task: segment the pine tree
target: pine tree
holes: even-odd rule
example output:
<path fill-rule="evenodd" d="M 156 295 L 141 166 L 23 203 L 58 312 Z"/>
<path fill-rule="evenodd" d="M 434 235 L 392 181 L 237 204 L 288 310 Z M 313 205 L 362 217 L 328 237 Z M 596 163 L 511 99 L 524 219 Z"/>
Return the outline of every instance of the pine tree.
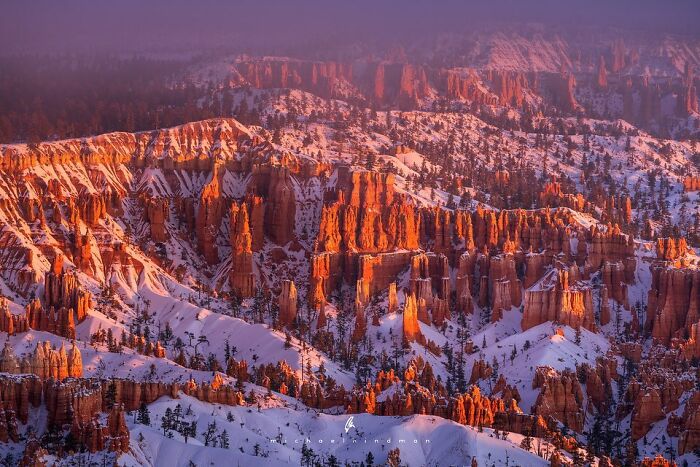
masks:
<path fill-rule="evenodd" d="M 173 422 L 173 417 L 172 410 L 168 407 L 165 412 L 161 419 L 161 427 L 163 431 L 164 436 L 170 437 L 170 432 L 172 428 Z"/>
<path fill-rule="evenodd" d="M 313 449 L 309 448 L 304 441 L 301 452 L 301 467 L 313 467 L 314 463 L 315 455 Z"/>
<path fill-rule="evenodd" d="M 146 404 L 142 403 L 138 410 L 137 420 L 137 423 L 145 425 L 150 426 L 150 413 L 148 408 Z"/>
<path fill-rule="evenodd" d="M 204 438 L 204 440 L 205 446 L 209 446 L 209 444 L 213 442 L 216 436 L 217 430 L 216 422 L 212 421 L 207 425 L 207 429 L 201 434 Z"/>
<path fill-rule="evenodd" d="M 229 449 L 230 446 L 229 441 L 229 436 L 226 430 L 224 429 L 221 434 L 220 437 L 220 447 L 224 449 Z"/>

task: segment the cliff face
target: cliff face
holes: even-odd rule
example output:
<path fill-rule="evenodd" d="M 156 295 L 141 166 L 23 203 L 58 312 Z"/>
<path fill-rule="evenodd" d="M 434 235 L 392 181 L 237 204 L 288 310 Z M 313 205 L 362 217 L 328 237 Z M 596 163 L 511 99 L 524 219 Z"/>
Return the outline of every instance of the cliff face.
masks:
<path fill-rule="evenodd" d="M 551 416 L 576 431 L 581 431 L 583 427 L 584 414 L 582 409 L 583 397 L 583 391 L 574 373 L 565 373 L 559 374 L 550 368 L 538 368 L 533 383 L 533 388 L 542 388 L 533 409 L 533 415 Z"/>
<path fill-rule="evenodd" d="M 651 331 L 653 337 L 661 343 L 668 344 L 671 339 L 683 331 L 689 333 L 693 324 L 697 323 L 700 318 L 700 272 L 696 270 L 669 268 L 662 266 L 652 267 L 652 282 L 648 296 L 646 329 Z"/>
<path fill-rule="evenodd" d="M 536 286 L 526 291 L 522 327 L 525 330 L 547 321 L 552 321 L 576 328 L 583 327 L 595 332 L 595 320 L 593 314 L 592 289 L 588 286 L 570 284 L 570 276 L 576 269 L 570 270 L 552 271 Z"/>
<path fill-rule="evenodd" d="M 335 97 L 339 91 L 337 87 L 342 81 L 352 81 L 352 67 L 341 63 L 329 62 L 307 62 L 290 60 L 280 61 L 267 60 L 265 61 L 253 61 L 237 63 L 236 69 L 241 78 L 251 85 L 257 88 L 301 88 L 315 93 L 324 97 Z"/>

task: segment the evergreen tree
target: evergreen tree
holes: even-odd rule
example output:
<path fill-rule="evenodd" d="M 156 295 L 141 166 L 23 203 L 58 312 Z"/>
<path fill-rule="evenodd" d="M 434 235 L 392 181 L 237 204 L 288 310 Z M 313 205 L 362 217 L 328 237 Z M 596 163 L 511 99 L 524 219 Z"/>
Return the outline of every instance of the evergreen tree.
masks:
<path fill-rule="evenodd" d="M 146 404 L 142 403 L 139 408 L 138 411 L 137 419 L 137 423 L 145 425 L 150 426 L 150 413 L 148 408 Z"/>
<path fill-rule="evenodd" d="M 219 443 L 221 448 L 225 449 L 229 449 L 230 445 L 229 438 L 229 436 L 226 430 L 224 429 L 221 434 L 220 437 L 220 441 Z"/>

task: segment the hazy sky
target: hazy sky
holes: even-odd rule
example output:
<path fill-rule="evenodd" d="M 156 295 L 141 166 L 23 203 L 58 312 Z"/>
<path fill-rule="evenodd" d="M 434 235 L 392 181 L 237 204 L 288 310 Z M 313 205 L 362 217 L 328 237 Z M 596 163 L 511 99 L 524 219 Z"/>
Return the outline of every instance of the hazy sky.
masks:
<path fill-rule="evenodd" d="M 700 33 L 700 0 L 559 0 L 491 0 L 487 1 L 449 0 L 371 0 L 324 1 L 316 0 L 244 0 L 226 1 L 204 0 L 1 0 L 0 15 L 0 53 L 65 51 L 137 51 L 192 50 L 215 46 L 237 46 L 264 45 L 283 47 L 327 40 L 338 42 L 367 38 L 414 38 L 426 34 L 450 31 L 467 31 L 498 21 L 540 22 L 556 27 L 564 25 L 613 25 L 636 29 L 688 33 Z"/>

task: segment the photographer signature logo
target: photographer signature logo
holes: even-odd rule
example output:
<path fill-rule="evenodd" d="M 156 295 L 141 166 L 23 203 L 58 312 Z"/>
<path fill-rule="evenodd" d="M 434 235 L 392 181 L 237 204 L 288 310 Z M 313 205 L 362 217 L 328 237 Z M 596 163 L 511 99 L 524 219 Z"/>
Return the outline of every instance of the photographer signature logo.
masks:
<path fill-rule="evenodd" d="M 348 432 L 351 428 L 355 428 L 355 426 L 353 422 L 354 418 L 353 416 L 350 416 L 346 422 L 345 427 L 345 432 L 348 433 Z"/>

